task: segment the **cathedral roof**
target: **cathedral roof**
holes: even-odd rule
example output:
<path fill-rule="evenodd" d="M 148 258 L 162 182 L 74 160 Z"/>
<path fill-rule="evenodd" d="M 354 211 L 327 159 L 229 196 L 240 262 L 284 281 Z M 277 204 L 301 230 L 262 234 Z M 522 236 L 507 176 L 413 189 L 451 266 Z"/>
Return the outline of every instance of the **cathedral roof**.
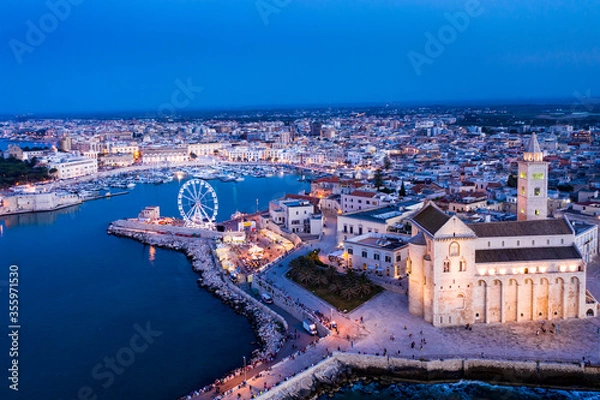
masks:
<path fill-rule="evenodd" d="M 529 153 L 540 153 L 541 149 L 535 133 L 532 133 L 526 149 L 525 151 Z"/>
<path fill-rule="evenodd" d="M 510 249 L 478 250 L 475 251 L 475 263 L 482 263 L 513 262 L 555 260 L 579 259 L 582 257 L 574 245 L 570 246 L 556 247 L 515 248 Z"/>
<path fill-rule="evenodd" d="M 507 237 L 530 236 L 561 235 L 572 234 L 571 226 L 563 219 L 548 219 L 546 220 L 514 221 L 473 223 L 468 225 L 475 233 L 479 238 L 486 237 Z"/>
<path fill-rule="evenodd" d="M 423 246 L 426 245 L 426 241 L 425 237 L 422 232 L 419 232 L 419 233 L 411 238 L 408 242 L 412 244 L 419 245 Z"/>
<path fill-rule="evenodd" d="M 451 218 L 442 211 L 430 203 L 413 217 L 412 220 L 428 231 L 429 233 L 434 234 Z"/>

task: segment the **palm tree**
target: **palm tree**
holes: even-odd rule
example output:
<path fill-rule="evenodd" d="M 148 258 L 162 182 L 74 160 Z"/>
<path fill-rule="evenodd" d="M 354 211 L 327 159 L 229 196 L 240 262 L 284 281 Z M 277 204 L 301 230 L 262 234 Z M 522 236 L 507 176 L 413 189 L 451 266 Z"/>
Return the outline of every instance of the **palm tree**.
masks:
<path fill-rule="evenodd" d="M 372 292 L 373 286 L 373 285 L 369 278 L 363 273 L 358 278 L 355 282 L 357 292 L 359 297 L 363 297 L 367 296 Z"/>
<path fill-rule="evenodd" d="M 324 286 L 328 284 L 329 282 L 328 276 L 326 274 L 326 270 L 319 269 L 315 269 L 316 274 L 315 272 L 314 283 L 318 286 Z"/>
<path fill-rule="evenodd" d="M 294 279 L 303 284 L 310 284 L 314 282 L 315 278 L 315 270 L 311 268 L 305 267 L 300 267 L 302 268 L 297 268 L 294 272 Z"/>
<path fill-rule="evenodd" d="M 345 285 L 340 291 L 340 296 L 347 300 L 349 300 L 355 298 L 358 294 L 356 285 Z"/>
<path fill-rule="evenodd" d="M 340 280 L 336 281 L 335 281 L 329 284 L 328 289 L 331 293 L 338 294 L 339 294 L 343 286 Z"/>
<path fill-rule="evenodd" d="M 330 266 L 326 269 L 325 274 L 329 283 L 330 283 L 334 282 L 337 277 L 339 277 L 339 275 L 337 270 L 334 266 Z"/>

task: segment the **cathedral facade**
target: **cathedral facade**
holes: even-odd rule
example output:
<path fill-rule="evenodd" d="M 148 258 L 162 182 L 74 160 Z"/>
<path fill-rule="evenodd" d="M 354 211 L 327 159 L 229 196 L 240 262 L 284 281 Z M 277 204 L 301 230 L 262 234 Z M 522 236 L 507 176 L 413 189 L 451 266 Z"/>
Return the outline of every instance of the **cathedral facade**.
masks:
<path fill-rule="evenodd" d="M 596 301 L 586 290 L 586 265 L 575 243 L 575 230 L 567 219 L 547 219 L 547 167 L 534 134 L 519 165 L 518 197 L 518 220 L 510 222 L 491 222 L 467 224 L 456 216 L 449 216 L 432 203 L 428 204 L 411 219 L 412 230 L 407 267 L 409 278 L 409 312 L 421 316 L 435 326 L 451 326 L 480 323 L 595 317 L 599 306 Z"/>

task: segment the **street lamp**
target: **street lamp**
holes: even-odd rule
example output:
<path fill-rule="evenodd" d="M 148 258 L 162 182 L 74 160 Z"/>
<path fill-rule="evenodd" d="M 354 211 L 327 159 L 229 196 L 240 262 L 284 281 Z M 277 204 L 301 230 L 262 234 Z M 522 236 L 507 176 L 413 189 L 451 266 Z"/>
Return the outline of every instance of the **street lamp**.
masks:
<path fill-rule="evenodd" d="M 247 375 L 246 368 L 246 358 L 247 357 L 243 356 L 244 366 L 244 384 L 245 384 L 247 380 L 246 377 L 247 379 L 246 373 Z"/>

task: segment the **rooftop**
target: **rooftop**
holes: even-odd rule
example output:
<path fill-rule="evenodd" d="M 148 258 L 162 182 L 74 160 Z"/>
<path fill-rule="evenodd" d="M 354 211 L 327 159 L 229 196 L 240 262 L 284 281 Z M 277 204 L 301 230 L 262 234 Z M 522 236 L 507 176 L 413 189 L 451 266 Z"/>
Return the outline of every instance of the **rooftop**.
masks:
<path fill-rule="evenodd" d="M 429 204 L 412 218 L 414 222 L 415 222 L 428 231 L 429 233 L 434 234 L 451 218 L 442 211 L 433 205 Z"/>
<path fill-rule="evenodd" d="M 522 221 L 491 222 L 481 223 L 473 223 L 468 226 L 472 229 L 478 237 L 506 237 L 529 236 L 552 235 L 562 235 L 573 234 L 569 225 L 564 219 L 550 219 L 546 220 Z"/>
<path fill-rule="evenodd" d="M 403 213 L 397 210 L 396 206 L 389 206 L 350 213 L 342 215 L 345 217 L 362 220 L 368 220 L 372 221 L 381 222 L 396 217 L 401 216 Z"/>
<path fill-rule="evenodd" d="M 524 248 L 485 250 L 476 250 L 475 255 L 475 263 L 481 263 L 511 262 L 526 261 L 564 260 L 573 259 L 580 259 L 581 255 L 574 245 L 563 247 L 546 247 Z"/>

